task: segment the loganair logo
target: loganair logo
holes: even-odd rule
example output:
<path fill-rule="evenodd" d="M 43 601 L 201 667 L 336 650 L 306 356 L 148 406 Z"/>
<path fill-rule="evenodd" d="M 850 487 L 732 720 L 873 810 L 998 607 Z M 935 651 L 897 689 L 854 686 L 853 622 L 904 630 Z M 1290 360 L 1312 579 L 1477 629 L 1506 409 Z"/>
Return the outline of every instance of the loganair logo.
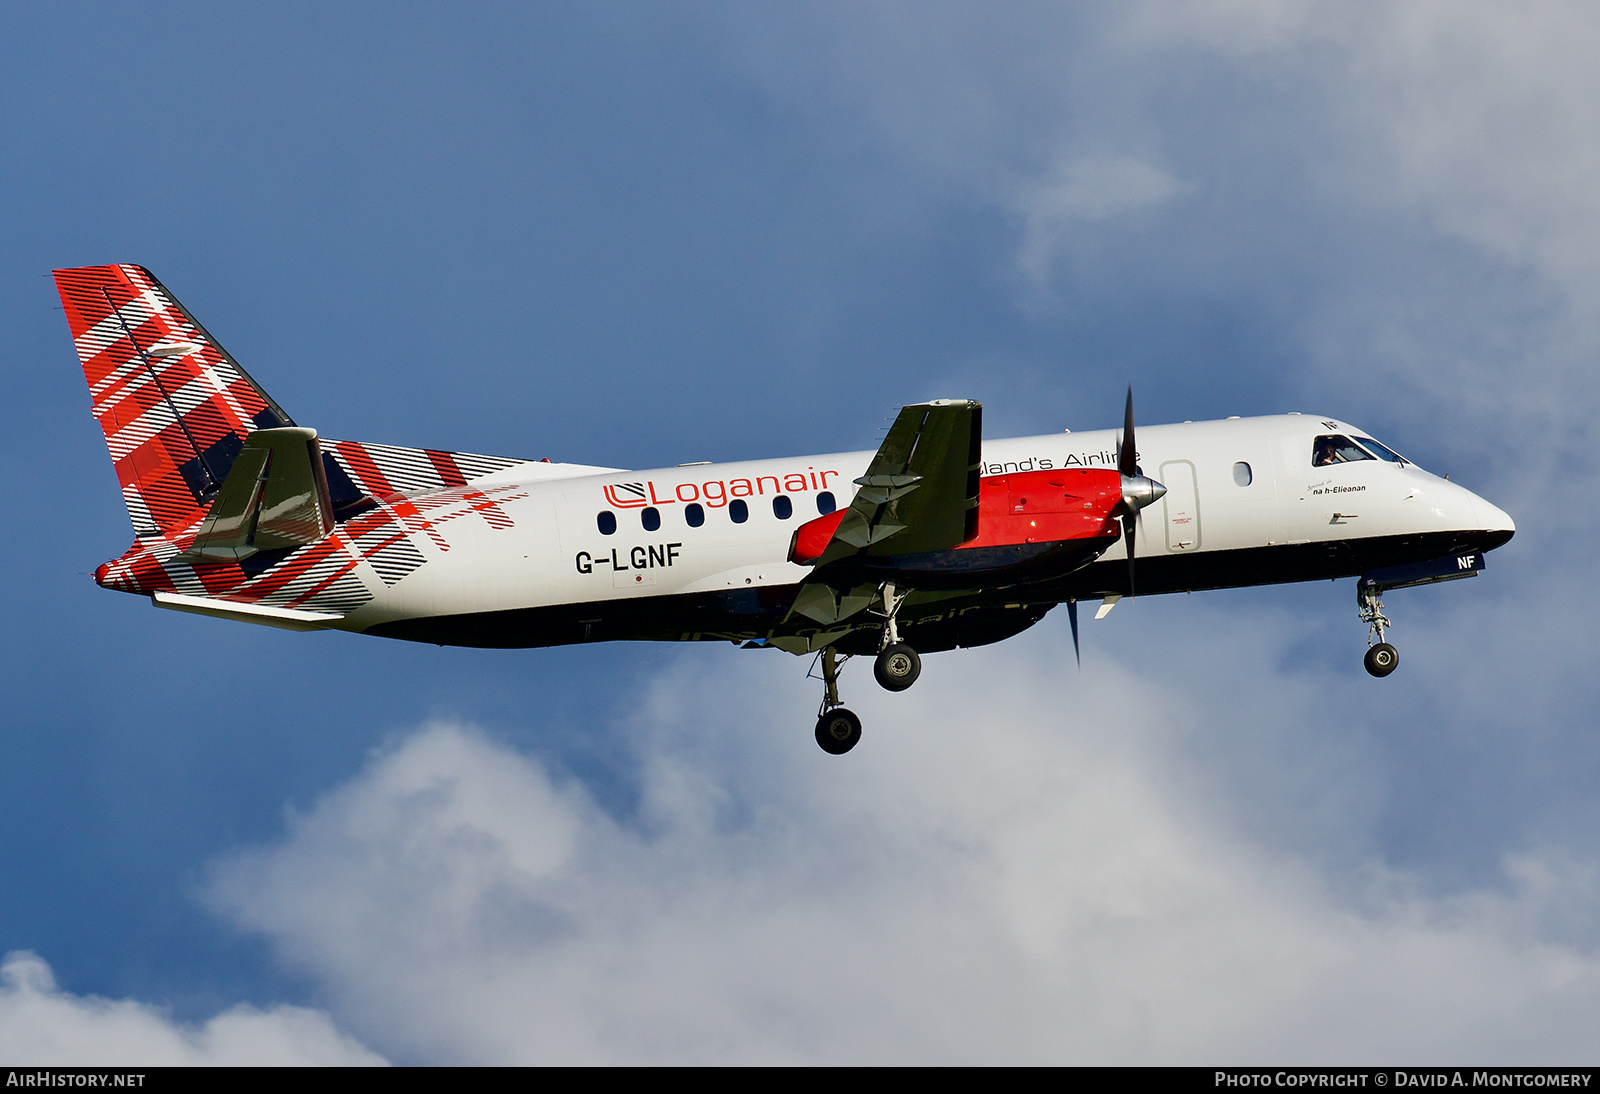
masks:
<path fill-rule="evenodd" d="M 605 484 L 603 491 L 608 503 L 617 508 L 641 508 L 647 506 L 646 493 L 646 485 L 642 483 Z"/>
<path fill-rule="evenodd" d="M 659 485 L 652 481 L 605 484 L 602 489 L 606 503 L 613 508 L 629 509 L 676 504 L 701 502 L 712 508 L 721 508 L 736 498 L 815 492 L 837 488 L 837 484 L 829 487 L 828 476 L 840 477 L 837 470 L 808 467 L 805 471 L 737 478 L 682 482 L 669 486 Z"/>

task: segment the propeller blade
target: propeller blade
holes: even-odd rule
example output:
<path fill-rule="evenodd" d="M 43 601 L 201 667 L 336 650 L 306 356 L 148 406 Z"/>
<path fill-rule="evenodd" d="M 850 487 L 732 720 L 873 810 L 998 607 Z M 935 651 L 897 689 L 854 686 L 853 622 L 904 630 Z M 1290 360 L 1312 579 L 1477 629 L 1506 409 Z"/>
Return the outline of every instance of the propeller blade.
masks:
<path fill-rule="evenodd" d="M 1121 475 L 1130 477 L 1137 474 L 1137 451 L 1135 443 L 1133 400 L 1132 389 L 1129 384 L 1125 408 L 1125 417 L 1121 442 L 1118 451 L 1118 469 Z"/>
<path fill-rule="evenodd" d="M 1079 624 L 1077 608 L 1077 601 L 1068 599 L 1067 604 L 1068 615 L 1073 639 L 1075 656 L 1078 668 L 1081 673 L 1081 652 L 1079 638 Z"/>
<path fill-rule="evenodd" d="M 1132 391 L 1130 383 L 1125 408 L 1123 435 L 1117 447 L 1117 459 L 1123 494 L 1122 502 L 1116 511 L 1120 513 L 1129 569 L 1128 597 L 1135 596 L 1134 570 L 1138 527 L 1142 525 L 1142 510 L 1162 498 L 1167 491 L 1165 486 L 1145 476 L 1138 464 L 1138 452 L 1135 441 Z"/>
<path fill-rule="evenodd" d="M 1124 515 L 1122 521 L 1127 553 L 1129 584 L 1129 598 L 1133 600 L 1136 596 L 1134 579 L 1136 540 L 1136 531 L 1138 523 L 1138 510 Z"/>
<path fill-rule="evenodd" d="M 1118 469 L 1125 482 L 1138 474 L 1132 389 L 1130 383 L 1128 387 L 1122 436 L 1118 448 Z M 1122 519 L 1128 562 L 1130 599 L 1135 596 L 1134 563 L 1136 545 L 1137 509 L 1129 505 Z"/>

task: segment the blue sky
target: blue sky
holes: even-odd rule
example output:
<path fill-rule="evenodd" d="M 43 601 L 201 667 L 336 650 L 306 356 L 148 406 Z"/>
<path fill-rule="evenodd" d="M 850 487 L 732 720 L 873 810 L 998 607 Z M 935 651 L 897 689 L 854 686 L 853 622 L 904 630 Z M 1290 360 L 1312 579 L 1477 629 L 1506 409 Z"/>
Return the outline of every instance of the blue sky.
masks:
<path fill-rule="evenodd" d="M 733 5 L 282 6 L 62 5 L 0 13 L 0 292 L 8 510 L 0 793 L 0 1056 L 174 1060 L 1022 1062 L 1445 1059 L 1554 1061 L 1583 1054 L 1600 1008 L 1593 492 L 1600 256 L 1600 21 L 1583 5 L 1227 3 L 1183 5 Z M 803 661 L 712 646 L 469 651 L 259 629 L 167 613 L 98 589 L 87 575 L 131 538 L 47 271 L 119 260 L 149 266 L 299 422 L 335 437 L 632 467 L 869 447 L 900 404 L 932 397 L 981 398 L 993 436 L 1114 425 L 1130 381 L 1146 423 L 1299 410 L 1343 417 L 1512 512 L 1520 531 L 1478 580 L 1391 595 L 1402 668 L 1384 682 L 1365 677 L 1351 582 L 1145 599 L 1085 628 L 1084 674 L 1074 676 L 1064 618 L 998 647 L 931 657 L 917 689 L 897 698 L 846 677 L 869 736 L 844 763 L 814 748 Z"/>

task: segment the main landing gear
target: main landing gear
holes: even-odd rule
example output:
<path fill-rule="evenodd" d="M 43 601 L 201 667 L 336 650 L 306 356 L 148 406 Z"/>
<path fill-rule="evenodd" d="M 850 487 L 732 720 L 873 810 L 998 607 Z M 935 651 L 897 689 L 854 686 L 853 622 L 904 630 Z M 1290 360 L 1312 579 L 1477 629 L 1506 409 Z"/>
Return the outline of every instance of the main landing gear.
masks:
<path fill-rule="evenodd" d="M 834 647 L 828 646 L 822 650 L 820 656 L 825 692 L 819 713 L 815 733 L 816 742 L 827 754 L 838 755 L 846 753 L 857 744 L 861 736 L 861 721 L 855 714 L 842 706 L 838 693 L 837 678 L 841 662 Z"/>
<path fill-rule="evenodd" d="M 887 646 L 877 655 L 874 665 L 874 677 L 884 689 L 894 692 L 906 690 L 914 683 L 920 674 L 920 657 L 912 647 L 904 643 L 894 643 Z"/>
<path fill-rule="evenodd" d="M 920 657 L 910 645 L 900 641 L 897 626 L 897 614 L 908 593 L 902 592 L 897 594 L 895 585 L 891 582 L 883 585 L 881 592 L 885 622 L 881 644 L 874 665 L 874 677 L 884 689 L 894 692 L 904 691 L 913 685 L 919 676 L 921 669 Z"/>
<path fill-rule="evenodd" d="M 1364 666 L 1370 675 L 1380 678 L 1385 677 L 1394 671 L 1398 663 L 1397 649 L 1385 640 L 1385 629 L 1392 624 L 1383 614 L 1384 606 L 1381 600 L 1381 591 L 1377 584 L 1363 578 L 1358 581 L 1357 589 L 1360 619 L 1369 624 L 1369 648 L 1364 658 Z"/>
<path fill-rule="evenodd" d="M 900 640 L 897 627 L 897 614 L 908 593 L 897 591 L 894 583 L 885 583 L 881 590 L 885 625 L 879 651 L 874 662 L 874 675 L 881 687 L 894 692 L 904 691 L 916 682 L 921 670 L 920 657 L 910 645 Z M 843 662 L 834 646 L 827 646 L 818 655 L 825 689 L 814 734 L 818 745 L 828 754 L 839 755 L 852 749 L 860 739 L 862 730 L 859 717 L 842 706 L 838 690 L 838 675 Z"/>

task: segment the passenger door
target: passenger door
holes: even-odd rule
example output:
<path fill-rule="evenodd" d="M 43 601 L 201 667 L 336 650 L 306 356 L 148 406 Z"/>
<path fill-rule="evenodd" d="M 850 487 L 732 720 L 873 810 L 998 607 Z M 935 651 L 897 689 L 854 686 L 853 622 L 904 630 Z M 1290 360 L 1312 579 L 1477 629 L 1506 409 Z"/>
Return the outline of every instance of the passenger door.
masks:
<path fill-rule="evenodd" d="M 1158 479 L 1166 488 L 1167 492 L 1162 499 L 1164 518 L 1166 550 L 1175 553 L 1193 551 L 1201 546 L 1201 529 L 1195 468 L 1192 462 L 1185 460 L 1168 461 L 1160 465 Z"/>

